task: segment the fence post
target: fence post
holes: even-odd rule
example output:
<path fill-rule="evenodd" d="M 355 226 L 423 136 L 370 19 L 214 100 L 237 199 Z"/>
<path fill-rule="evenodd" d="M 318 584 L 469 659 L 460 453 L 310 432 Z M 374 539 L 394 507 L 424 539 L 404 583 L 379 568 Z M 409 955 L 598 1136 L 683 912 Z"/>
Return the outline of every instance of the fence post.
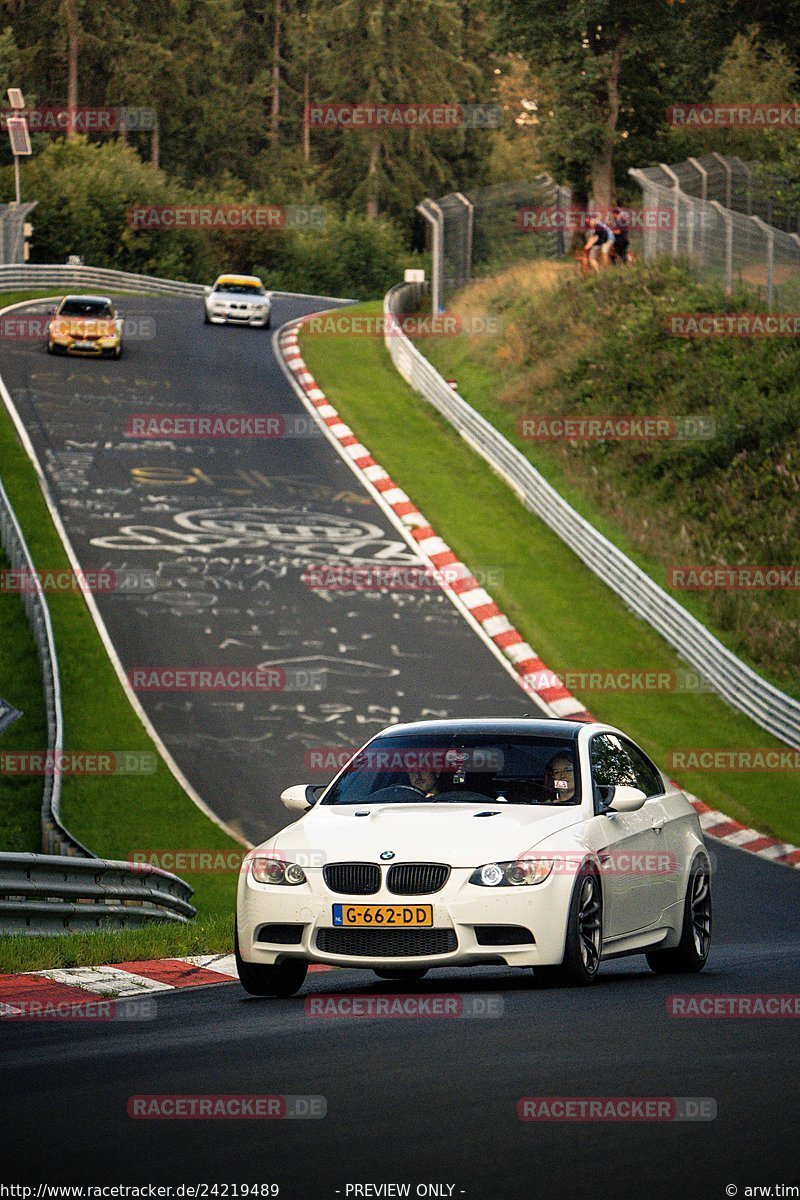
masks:
<path fill-rule="evenodd" d="M 431 282 L 432 312 L 434 316 L 439 314 L 442 271 L 443 245 L 443 214 L 441 208 L 432 200 L 427 198 L 417 206 L 417 210 L 432 227 L 432 263 Z"/>
<path fill-rule="evenodd" d="M 717 152 L 712 152 L 713 156 L 721 163 L 726 174 L 726 193 L 725 208 L 730 209 L 732 205 L 732 169 L 727 159 Z"/>
<path fill-rule="evenodd" d="M 726 236 L 725 263 L 725 289 L 727 294 L 732 294 L 733 274 L 733 218 L 731 212 L 717 201 L 710 202 L 721 217 L 725 226 Z"/>
<path fill-rule="evenodd" d="M 766 298 L 768 304 L 772 304 L 774 297 L 774 250 L 775 230 L 756 215 L 752 215 L 750 218 L 766 236 L 767 240 L 766 279 Z"/>
<path fill-rule="evenodd" d="M 708 171 L 696 158 L 690 157 L 687 161 L 701 174 L 701 201 L 708 202 Z M 705 262 L 705 207 L 701 210 L 703 219 L 701 223 L 700 236 L 700 247 L 699 256 L 701 261 Z"/>
<path fill-rule="evenodd" d="M 680 203 L 681 191 L 679 178 L 669 165 L 659 162 L 659 166 L 673 182 L 674 208 L 674 212 L 672 238 L 672 253 L 673 259 L 677 259 L 679 251 L 679 235 Z"/>
<path fill-rule="evenodd" d="M 745 172 L 747 180 L 746 193 L 746 211 L 747 215 L 752 215 L 753 200 L 752 191 L 752 172 L 748 164 L 740 160 L 742 166 Z"/>
<path fill-rule="evenodd" d="M 707 188 L 708 172 L 697 159 L 693 157 L 689 157 L 687 161 L 701 175 L 701 194 L 700 198 L 703 200 L 708 200 Z"/>
<path fill-rule="evenodd" d="M 465 242 L 465 249 L 463 265 L 463 275 L 462 284 L 467 282 L 471 279 L 472 261 L 472 250 L 474 223 L 474 206 L 470 200 L 461 192 L 455 192 L 454 194 L 457 199 L 467 207 L 467 232 Z"/>

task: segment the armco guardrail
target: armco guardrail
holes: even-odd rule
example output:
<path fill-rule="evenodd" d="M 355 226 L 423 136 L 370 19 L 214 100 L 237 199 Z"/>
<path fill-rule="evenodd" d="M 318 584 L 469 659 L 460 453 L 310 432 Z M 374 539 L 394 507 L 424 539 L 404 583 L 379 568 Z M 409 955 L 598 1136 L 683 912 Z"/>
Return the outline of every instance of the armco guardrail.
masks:
<path fill-rule="evenodd" d="M 614 545 L 578 514 L 529 462 L 527 458 L 455 392 L 396 325 L 385 336 L 386 347 L 399 373 L 414 389 L 424 396 L 515 491 L 525 507 L 545 522 L 602 581 L 621 597 L 629 609 L 647 621 L 706 681 L 725 701 L 792 748 L 800 747 L 800 702 L 780 691 L 743 662 Z M 385 296 L 384 310 L 387 317 L 418 309 L 422 294 L 421 284 L 400 284 Z"/>
<path fill-rule="evenodd" d="M 197 912 L 188 901 L 194 890 L 178 877 L 155 867 L 91 858 L 74 858 L 24 854 L 0 853 L 0 933 L 48 934 L 132 926 L 156 920 L 186 923 Z"/>
<path fill-rule="evenodd" d="M 170 280 L 152 276 L 97 267 L 54 264 L 0 264 L 0 293 L 6 291 L 51 288 L 59 289 L 95 287 L 103 290 L 153 293 L 169 295 L 204 296 L 204 285 L 200 284 Z M 275 296 L 308 298 L 305 294 L 276 290 L 271 293 Z M 346 298 L 326 296 L 318 297 L 325 301 L 343 302 Z"/>
<path fill-rule="evenodd" d="M 41 816 L 43 855 L 0 853 L 0 933 L 51 933 L 140 924 L 154 920 L 187 922 L 197 912 L 188 901 L 194 890 L 180 878 L 157 868 L 99 859 L 64 826 L 60 818 L 61 775 L 57 770 L 44 776 Z M 21 597 L 37 648 L 46 708 L 49 752 L 55 757 L 63 750 L 63 722 L 57 653 L 47 601 L 41 591 L 22 589 Z M 51 268 L 0 267 L 0 288 L 22 286 L 124 285 L 131 278 L 119 272 L 103 272 L 103 279 L 91 268 L 63 268 L 64 272 L 81 272 L 80 279 L 64 278 L 60 267 L 57 278 L 42 275 Z M 35 567 L 10 500 L 0 480 L 0 542 L 12 569 L 33 574 Z"/>
<path fill-rule="evenodd" d="M 58 664 L 49 610 L 43 592 L 23 589 L 21 597 L 36 645 L 40 664 L 46 711 L 48 735 L 48 752 L 57 756 L 63 748 L 63 725 Z M 49 853 L 80 855 L 87 858 L 92 856 L 91 852 L 65 828 L 60 819 L 61 777 L 58 773 L 45 775 L 41 813 L 42 844 L 45 851 Z M 25 571 L 33 578 L 34 564 L 10 501 L 0 480 L 0 541 L 13 571 Z"/>
<path fill-rule="evenodd" d="M 115 290 L 138 290 L 165 294 L 203 296 L 203 285 L 181 282 L 105 268 L 52 264 L 0 264 L 0 291 L 19 289 L 90 287 Z"/>

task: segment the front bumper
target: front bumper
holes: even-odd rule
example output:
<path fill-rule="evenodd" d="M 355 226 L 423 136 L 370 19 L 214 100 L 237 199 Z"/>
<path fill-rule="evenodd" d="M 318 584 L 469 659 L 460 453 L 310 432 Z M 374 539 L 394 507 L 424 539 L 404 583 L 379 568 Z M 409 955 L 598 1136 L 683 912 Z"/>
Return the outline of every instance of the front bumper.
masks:
<path fill-rule="evenodd" d="M 81 339 L 50 339 L 49 344 L 52 352 L 78 356 L 99 358 L 115 356 L 121 346 L 121 339 L 117 339 L 112 343 L 96 341 L 91 345 L 75 345 Z"/>
<path fill-rule="evenodd" d="M 240 875 L 237 914 L 240 952 L 245 961 L 269 965 L 291 956 L 308 962 L 365 969 L 397 969 L 455 965 L 472 966 L 490 962 L 522 967 L 557 965 L 563 959 L 568 909 L 574 880 L 555 874 L 538 886 L 487 888 L 467 883 L 473 869 L 454 868 L 443 890 L 428 896 L 401 896 L 383 890 L 370 896 L 349 896 L 331 892 L 324 883 L 321 869 L 307 869 L 308 883 L 294 887 L 258 883 L 247 873 Z M 333 903 L 410 905 L 431 904 L 433 911 L 433 932 L 448 931 L 445 939 L 454 947 L 435 953 L 386 953 L 387 943 L 376 937 L 368 949 L 362 946 L 359 953 L 335 952 L 318 944 L 320 931 L 334 930 L 340 943 L 343 929 L 333 927 Z M 513 926 L 518 939 L 520 930 L 529 931 L 533 941 L 505 943 L 493 939 L 490 945 L 479 942 L 479 929 Z M 258 940 L 265 927 L 274 925 L 302 926 L 295 943 Z M 371 932 L 385 937 L 402 936 L 406 930 L 376 930 L 371 926 Z"/>
<path fill-rule="evenodd" d="M 222 313 L 213 311 L 206 308 L 206 313 L 209 321 L 214 324 L 220 324 L 243 325 L 251 327 L 262 328 L 266 327 L 269 323 L 271 315 L 271 308 L 264 312 L 255 313 L 232 311 Z"/>

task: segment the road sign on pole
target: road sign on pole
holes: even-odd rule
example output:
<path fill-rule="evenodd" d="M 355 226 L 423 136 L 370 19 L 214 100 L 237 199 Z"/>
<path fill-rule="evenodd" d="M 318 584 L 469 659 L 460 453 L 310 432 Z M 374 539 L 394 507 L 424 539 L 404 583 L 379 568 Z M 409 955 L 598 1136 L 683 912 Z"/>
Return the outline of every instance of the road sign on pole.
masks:
<path fill-rule="evenodd" d="M 11 145 L 12 153 L 16 156 L 26 156 L 31 155 L 32 151 L 26 119 L 22 116 L 9 116 L 6 121 Z"/>
<path fill-rule="evenodd" d="M 0 732 L 4 731 L 8 728 L 18 719 L 22 716 L 21 712 L 13 707 L 9 702 L 0 697 Z"/>

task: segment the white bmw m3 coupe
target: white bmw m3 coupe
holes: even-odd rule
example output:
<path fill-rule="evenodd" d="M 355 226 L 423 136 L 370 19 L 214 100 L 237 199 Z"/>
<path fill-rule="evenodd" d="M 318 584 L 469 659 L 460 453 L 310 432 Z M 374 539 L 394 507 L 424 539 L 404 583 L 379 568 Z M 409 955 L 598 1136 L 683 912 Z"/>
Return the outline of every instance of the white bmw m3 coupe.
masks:
<path fill-rule="evenodd" d="M 246 856 L 238 884 L 236 956 L 240 980 L 251 995 L 292 996 L 303 984 L 310 962 L 369 969 L 383 978 L 420 979 L 431 967 L 491 965 L 532 968 L 577 985 L 592 983 L 603 960 L 642 953 L 655 972 L 697 972 L 706 964 L 711 940 L 710 864 L 697 815 L 683 792 L 666 780 L 644 752 L 619 730 L 602 724 L 551 719 L 431 720 L 388 727 L 366 744 L 325 788 L 306 784 L 286 789 L 281 800 L 301 817 Z"/>

